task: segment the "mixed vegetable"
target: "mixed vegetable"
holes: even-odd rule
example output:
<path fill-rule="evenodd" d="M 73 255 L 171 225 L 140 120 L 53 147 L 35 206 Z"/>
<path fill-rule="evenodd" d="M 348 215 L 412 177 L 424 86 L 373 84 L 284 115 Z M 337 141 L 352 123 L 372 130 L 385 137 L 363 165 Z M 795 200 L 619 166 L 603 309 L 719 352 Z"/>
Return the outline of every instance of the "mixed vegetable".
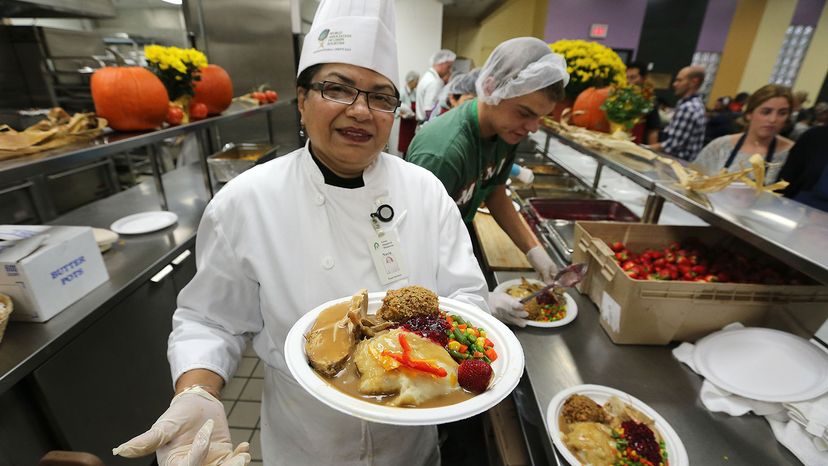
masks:
<path fill-rule="evenodd" d="M 614 463 L 618 466 L 668 466 L 666 447 L 664 441 L 657 441 L 653 432 L 647 425 L 633 421 L 623 421 L 620 427 L 613 429 L 613 437 L 616 443 L 619 459 Z"/>
<path fill-rule="evenodd" d="M 461 362 L 468 359 L 479 359 L 484 361 L 490 363 L 496 360 L 498 356 L 494 348 L 494 343 L 489 340 L 484 329 L 476 327 L 459 316 L 442 313 L 450 328 L 446 333 L 448 337 L 448 341 L 446 348 L 449 353 L 456 361 Z"/>

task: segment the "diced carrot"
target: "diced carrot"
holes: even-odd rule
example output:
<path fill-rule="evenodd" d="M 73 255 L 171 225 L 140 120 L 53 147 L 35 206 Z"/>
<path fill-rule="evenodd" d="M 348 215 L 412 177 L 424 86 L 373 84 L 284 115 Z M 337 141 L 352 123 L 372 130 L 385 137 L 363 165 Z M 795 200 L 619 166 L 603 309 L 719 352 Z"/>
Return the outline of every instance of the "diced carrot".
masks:
<path fill-rule="evenodd" d="M 458 351 L 461 353 L 466 353 L 468 349 L 468 346 L 466 345 L 461 344 Z"/>
<path fill-rule="evenodd" d="M 451 316 L 447 316 L 447 320 L 450 326 L 454 327 L 454 321 Z"/>
<path fill-rule="evenodd" d="M 485 346 L 490 348 L 494 347 L 494 343 L 492 341 L 487 338 L 485 340 Z"/>
<path fill-rule="evenodd" d="M 485 354 L 492 362 L 496 360 L 498 356 L 497 355 L 496 351 L 492 348 L 489 349 L 485 351 Z"/>
<path fill-rule="evenodd" d="M 459 327 L 458 328 L 462 330 L 466 330 L 467 326 L 466 324 L 461 324 L 457 326 Z"/>
<path fill-rule="evenodd" d="M 485 355 L 484 354 L 478 351 L 476 351 L 473 353 L 473 357 L 476 358 L 481 358 Z"/>

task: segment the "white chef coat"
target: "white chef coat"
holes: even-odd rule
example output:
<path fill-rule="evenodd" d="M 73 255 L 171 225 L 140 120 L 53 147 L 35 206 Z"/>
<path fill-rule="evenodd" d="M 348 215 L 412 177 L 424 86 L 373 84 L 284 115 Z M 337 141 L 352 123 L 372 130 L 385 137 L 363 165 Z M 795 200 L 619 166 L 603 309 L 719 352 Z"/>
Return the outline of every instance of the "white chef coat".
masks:
<path fill-rule="evenodd" d="M 418 121 L 422 122 L 428 119 L 427 111 L 431 111 L 434 107 L 436 103 L 441 90 L 445 84 L 438 74 L 433 68 L 429 68 L 420 79 L 416 91 L 416 116 Z"/>
<path fill-rule="evenodd" d="M 348 189 L 327 185 L 306 147 L 249 170 L 228 183 L 207 206 L 199 227 L 196 246 L 197 274 L 179 296 L 167 352 L 174 380 L 190 369 L 205 368 L 231 380 L 245 345 L 245 336 L 253 336 L 254 349 L 266 365 L 261 421 L 264 464 L 362 465 L 375 464 L 439 464 L 436 427 L 396 427 L 361 421 L 331 409 L 306 393 L 292 378 L 284 361 L 284 343 L 289 329 L 304 313 L 329 300 L 350 295 L 362 288 L 378 291 L 416 284 L 487 310 L 485 281 L 473 254 L 470 240 L 458 210 L 439 180 L 426 170 L 383 152 L 363 174 L 363 188 Z M 368 240 L 375 234 L 368 215 L 376 210 L 380 198 L 394 208 L 396 218 L 382 228 L 397 231 L 409 278 L 382 286 L 370 256 Z"/>

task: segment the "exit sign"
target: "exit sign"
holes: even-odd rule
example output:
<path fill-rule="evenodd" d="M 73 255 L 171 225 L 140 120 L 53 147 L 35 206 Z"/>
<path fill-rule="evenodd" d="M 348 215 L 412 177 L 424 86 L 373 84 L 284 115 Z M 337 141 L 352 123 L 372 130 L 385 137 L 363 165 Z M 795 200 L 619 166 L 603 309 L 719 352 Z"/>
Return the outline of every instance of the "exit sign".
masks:
<path fill-rule="evenodd" d="M 590 28 L 589 37 L 592 38 L 606 38 L 608 31 L 608 24 L 602 24 L 594 23 L 596 24 L 591 24 Z"/>

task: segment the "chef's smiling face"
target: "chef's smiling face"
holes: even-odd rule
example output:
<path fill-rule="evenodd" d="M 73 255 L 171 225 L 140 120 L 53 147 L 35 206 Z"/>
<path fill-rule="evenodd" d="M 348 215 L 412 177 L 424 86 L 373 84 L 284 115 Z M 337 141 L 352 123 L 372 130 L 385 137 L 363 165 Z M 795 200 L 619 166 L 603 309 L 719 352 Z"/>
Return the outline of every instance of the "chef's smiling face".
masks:
<path fill-rule="evenodd" d="M 370 109 L 367 104 L 367 95 L 361 92 L 354 103 L 348 105 L 323 98 L 319 90 L 298 88 L 298 108 L 315 156 L 337 175 L 344 177 L 357 177 L 376 159 L 388 140 L 395 114 Z M 325 81 L 348 85 L 366 91 L 395 95 L 395 88 L 389 79 L 374 71 L 353 65 L 335 63 L 323 65 L 314 75 L 311 82 L 318 83 Z"/>

